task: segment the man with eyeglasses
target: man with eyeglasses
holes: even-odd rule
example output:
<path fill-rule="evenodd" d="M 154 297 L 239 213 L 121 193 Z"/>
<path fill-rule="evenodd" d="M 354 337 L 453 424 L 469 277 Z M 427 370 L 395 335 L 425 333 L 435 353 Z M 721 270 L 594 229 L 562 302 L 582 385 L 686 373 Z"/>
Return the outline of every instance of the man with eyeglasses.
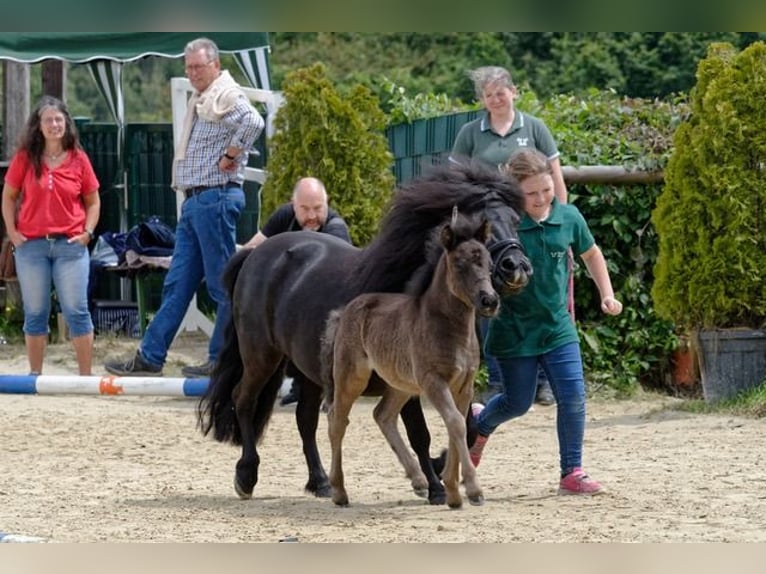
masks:
<path fill-rule="evenodd" d="M 165 278 L 160 309 L 150 323 L 134 357 L 126 361 L 112 361 L 105 364 L 106 371 L 119 376 L 144 376 L 161 375 L 167 352 L 181 324 L 191 300 L 204 278 L 210 298 L 216 303 L 216 319 L 208 350 L 208 360 L 200 366 L 184 367 L 183 374 L 187 377 L 208 377 L 223 345 L 223 330 L 231 315 L 230 303 L 222 282 L 223 269 L 236 247 L 236 225 L 245 203 L 243 185 L 249 150 L 264 127 L 264 121 L 227 70 L 221 70 L 218 47 L 208 38 L 199 38 L 187 43 L 184 52 L 186 74 L 195 91 L 189 101 L 181 137 L 175 152 L 172 188 L 184 191 L 186 196 L 176 230 L 176 241 L 171 263 Z"/>

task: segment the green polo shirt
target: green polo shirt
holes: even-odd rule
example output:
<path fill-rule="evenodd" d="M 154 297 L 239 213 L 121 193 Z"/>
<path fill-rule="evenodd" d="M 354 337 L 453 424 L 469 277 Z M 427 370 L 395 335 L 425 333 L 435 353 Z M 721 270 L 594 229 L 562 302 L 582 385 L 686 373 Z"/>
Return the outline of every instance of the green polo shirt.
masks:
<path fill-rule="evenodd" d="M 506 136 L 501 136 L 492 129 L 487 115 L 462 125 L 455 140 L 450 157 L 451 161 L 460 163 L 462 158 L 477 159 L 491 166 L 498 166 L 507 162 L 513 153 L 522 148 L 529 147 L 539 150 L 550 159 L 558 157 L 559 153 L 555 141 L 546 125 L 540 119 L 516 110 L 513 124 Z"/>
<path fill-rule="evenodd" d="M 500 357 L 538 356 L 568 343 L 579 341 L 577 331 L 567 311 L 567 295 L 568 273 L 567 251 L 570 245 L 575 256 L 580 256 L 594 245 L 595 241 L 580 211 L 572 204 L 560 204 L 555 198 L 549 217 L 538 224 L 525 213 L 519 227 L 519 236 L 534 272 L 528 284 L 517 294 L 503 298 L 499 315 L 491 321 L 485 347 L 488 353 Z"/>

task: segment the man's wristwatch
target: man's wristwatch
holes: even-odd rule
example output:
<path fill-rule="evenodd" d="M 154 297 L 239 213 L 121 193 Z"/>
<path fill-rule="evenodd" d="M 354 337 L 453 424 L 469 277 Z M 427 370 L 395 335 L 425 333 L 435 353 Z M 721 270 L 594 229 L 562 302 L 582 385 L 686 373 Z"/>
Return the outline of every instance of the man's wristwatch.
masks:
<path fill-rule="evenodd" d="M 94 237 L 94 232 L 90 229 L 85 227 L 84 232 L 88 234 L 89 238 L 92 240 Z"/>
<path fill-rule="evenodd" d="M 236 159 L 236 155 L 235 157 L 230 156 L 226 151 L 222 156 L 231 161 L 233 161 Z"/>

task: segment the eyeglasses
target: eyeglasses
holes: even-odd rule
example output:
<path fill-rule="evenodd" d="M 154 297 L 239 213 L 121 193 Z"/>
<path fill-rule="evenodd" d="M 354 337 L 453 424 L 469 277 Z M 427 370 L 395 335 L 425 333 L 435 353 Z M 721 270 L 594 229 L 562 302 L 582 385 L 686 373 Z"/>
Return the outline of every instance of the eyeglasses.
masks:
<path fill-rule="evenodd" d="M 185 70 L 187 73 L 190 72 L 198 72 L 202 70 L 208 66 L 213 63 L 214 59 L 202 64 L 185 65 Z"/>

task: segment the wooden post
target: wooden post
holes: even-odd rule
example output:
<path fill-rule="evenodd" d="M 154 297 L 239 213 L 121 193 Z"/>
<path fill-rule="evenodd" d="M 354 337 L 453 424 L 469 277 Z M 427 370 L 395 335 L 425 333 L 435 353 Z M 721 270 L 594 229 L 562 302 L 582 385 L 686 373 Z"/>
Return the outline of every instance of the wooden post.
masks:
<path fill-rule="evenodd" d="M 620 185 L 661 183 L 664 178 L 663 171 L 629 171 L 621 166 L 614 166 L 597 165 L 593 166 L 562 166 L 562 172 L 565 182 L 570 183 L 613 184 Z"/>
<path fill-rule="evenodd" d="M 30 90 L 29 65 L 10 61 L 3 61 L 3 91 L 4 95 L 3 116 L 3 159 L 9 160 L 15 151 L 18 139 L 24 129 L 30 110 Z"/>
<path fill-rule="evenodd" d="M 65 97 L 66 75 L 63 61 L 56 59 L 47 59 L 42 62 L 41 66 L 42 94 L 52 96 L 64 101 Z"/>

